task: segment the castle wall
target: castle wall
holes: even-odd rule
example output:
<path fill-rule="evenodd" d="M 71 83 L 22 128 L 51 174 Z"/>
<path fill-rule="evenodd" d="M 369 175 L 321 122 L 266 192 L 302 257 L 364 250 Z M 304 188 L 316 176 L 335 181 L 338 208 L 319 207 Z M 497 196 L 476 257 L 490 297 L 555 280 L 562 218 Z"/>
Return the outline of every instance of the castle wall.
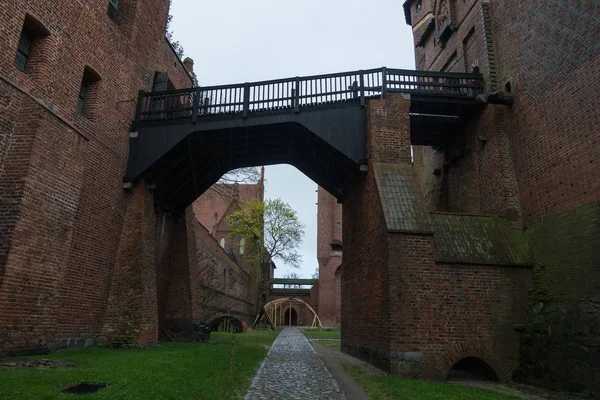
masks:
<path fill-rule="evenodd" d="M 54 4 L 41 0 L 17 1 L 5 3 L 0 19 L 3 34 L 0 40 L 0 47 L 4 49 L 0 58 L 0 122 L 0 233 L 0 354 L 49 350 L 58 347 L 92 345 L 98 343 L 103 324 L 125 216 L 132 196 L 123 191 L 121 182 L 127 162 L 129 124 L 134 119 L 135 103 L 138 89 L 150 90 L 155 72 L 167 72 L 175 87 L 191 86 L 191 79 L 164 38 L 164 31 L 168 10 L 168 1 L 126 1 L 116 22 L 107 17 L 107 2 Z M 24 73 L 15 67 L 15 57 L 26 14 L 38 21 L 48 35 L 34 42 L 30 49 L 30 59 Z M 85 117 L 77 112 L 78 96 L 86 65 L 101 78 L 90 95 Z"/>
<path fill-rule="evenodd" d="M 598 200 L 600 196 L 599 131 L 600 116 L 596 91 L 600 83 L 600 54 L 599 43 L 600 6 L 593 2 L 508 0 L 449 2 L 456 10 L 456 28 L 443 46 L 435 42 L 436 28 L 427 36 L 419 22 L 421 18 L 412 8 L 411 18 L 414 29 L 417 66 L 425 70 L 469 71 L 477 64 L 486 79 L 489 90 L 509 91 L 513 101 L 511 106 L 489 106 L 466 122 L 462 144 L 440 152 L 429 148 L 415 149 L 415 162 L 422 173 L 421 183 L 429 209 L 446 211 L 502 215 L 527 232 L 535 265 L 533 285 L 529 293 L 527 321 L 522 337 L 520 365 L 517 376 L 525 381 L 554 388 L 600 392 L 598 329 L 600 314 L 596 289 L 600 283 L 597 247 L 600 237 Z M 436 167 L 444 171 L 439 178 L 431 174 Z M 432 8 L 434 20 L 438 19 L 437 9 Z"/>
<path fill-rule="evenodd" d="M 508 380 L 518 363 L 520 338 L 518 327 L 524 323 L 528 289 L 531 279 L 529 248 L 525 235 L 504 218 L 459 214 L 431 214 L 420 190 L 419 169 L 410 164 L 410 130 L 409 117 L 410 103 L 400 95 L 388 95 L 384 100 L 370 100 L 367 111 L 368 127 L 369 168 L 344 202 L 344 217 L 346 229 L 344 233 L 345 255 L 342 277 L 342 350 L 401 376 L 445 379 L 453 365 L 464 357 L 477 357 L 489 364 L 501 380 Z"/>

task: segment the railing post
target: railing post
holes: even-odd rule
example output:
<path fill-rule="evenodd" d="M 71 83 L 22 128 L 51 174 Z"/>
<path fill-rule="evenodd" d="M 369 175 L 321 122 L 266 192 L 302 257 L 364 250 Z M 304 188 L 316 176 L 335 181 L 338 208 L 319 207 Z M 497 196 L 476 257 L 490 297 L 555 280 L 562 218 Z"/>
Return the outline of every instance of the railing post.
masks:
<path fill-rule="evenodd" d="M 247 81 L 244 85 L 243 104 L 243 109 L 242 116 L 243 118 L 247 118 L 249 110 L 250 94 L 250 85 Z"/>
<path fill-rule="evenodd" d="M 205 115 L 209 113 L 210 98 L 209 97 L 205 97 L 203 100 L 202 107 L 203 112 Z"/>
<path fill-rule="evenodd" d="M 192 122 L 196 122 L 197 120 L 198 115 L 199 111 L 200 98 L 202 94 L 201 88 L 197 87 L 194 93 L 193 103 L 192 110 Z"/>
<path fill-rule="evenodd" d="M 295 80 L 295 93 L 293 94 L 294 100 L 294 110 L 297 114 L 300 110 L 300 77 L 296 77 Z"/>
<path fill-rule="evenodd" d="M 360 77 L 359 75 L 360 94 L 360 103 L 361 107 L 364 107 L 365 105 L 365 97 L 364 78 L 364 74 L 363 70 L 361 70 L 359 71 Z"/>
<path fill-rule="evenodd" d="M 144 98 L 144 94 L 145 94 L 144 90 L 139 90 L 138 93 L 138 97 L 136 106 L 135 117 L 134 122 L 135 120 L 135 125 L 132 130 L 132 132 L 136 130 L 141 118 L 142 105 L 143 105 Z"/>
<path fill-rule="evenodd" d="M 387 69 L 388 68 L 384 67 L 382 69 L 382 88 L 381 97 L 383 98 L 386 96 L 387 92 Z"/>

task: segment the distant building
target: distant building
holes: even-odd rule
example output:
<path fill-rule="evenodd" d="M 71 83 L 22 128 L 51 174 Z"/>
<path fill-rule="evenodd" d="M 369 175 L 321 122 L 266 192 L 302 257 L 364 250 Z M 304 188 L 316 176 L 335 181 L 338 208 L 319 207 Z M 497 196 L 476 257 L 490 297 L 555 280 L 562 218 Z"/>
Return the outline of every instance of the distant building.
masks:
<path fill-rule="evenodd" d="M 251 201 L 264 201 L 264 166 L 261 170 L 261 176 L 259 180 L 256 184 L 231 184 L 217 183 L 199 197 L 192 205 L 194 214 L 196 218 L 209 232 L 230 257 L 243 268 L 246 269 L 246 254 L 249 249 L 247 243 L 242 239 L 233 239 L 230 234 L 230 230 L 228 220 L 229 216 L 242 208 L 244 203 Z"/>
<path fill-rule="evenodd" d="M 324 326 L 339 326 L 341 322 L 341 285 L 342 263 L 342 204 L 338 203 L 336 199 L 324 189 L 319 186 L 318 193 L 317 251 L 317 256 L 319 268 L 318 299 L 318 312 Z"/>

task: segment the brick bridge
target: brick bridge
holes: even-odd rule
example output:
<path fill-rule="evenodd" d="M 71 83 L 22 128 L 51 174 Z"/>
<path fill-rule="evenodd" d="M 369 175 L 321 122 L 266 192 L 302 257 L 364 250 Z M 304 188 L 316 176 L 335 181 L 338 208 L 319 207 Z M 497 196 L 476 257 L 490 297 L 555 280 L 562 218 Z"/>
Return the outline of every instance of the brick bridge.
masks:
<path fill-rule="evenodd" d="M 527 291 L 531 277 L 529 253 L 521 231 L 512 228 L 508 219 L 489 216 L 431 213 L 426 210 L 411 157 L 411 145 L 441 147 L 464 141 L 463 129 L 472 115 L 491 103 L 503 103 L 503 98 L 484 93 L 484 82 L 480 74 L 425 72 L 382 68 L 371 70 L 259 82 L 148 93 L 140 92 L 134 125 L 131 133 L 129 162 L 123 186 L 132 190 L 134 198 L 127 211 L 132 239 L 120 245 L 115 280 L 136 286 L 126 275 L 132 268 L 118 268 L 140 249 L 140 242 L 154 235 L 152 203 L 170 212 L 181 213 L 225 172 L 238 167 L 284 163 L 292 164 L 343 202 L 344 273 L 342 279 L 342 349 L 399 375 L 444 379 L 455 362 L 470 356 L 486 361 L 500 379 L 508 379 L 518 363 L 519 335 L 514 327 L 524 322 Z M 125 309 L 128 291 L 113 285 L 103 340 L 117 339 L 124 320 L 133 319 L 141 331 L 155 332 L 142 303 L 137 310 Z"/>

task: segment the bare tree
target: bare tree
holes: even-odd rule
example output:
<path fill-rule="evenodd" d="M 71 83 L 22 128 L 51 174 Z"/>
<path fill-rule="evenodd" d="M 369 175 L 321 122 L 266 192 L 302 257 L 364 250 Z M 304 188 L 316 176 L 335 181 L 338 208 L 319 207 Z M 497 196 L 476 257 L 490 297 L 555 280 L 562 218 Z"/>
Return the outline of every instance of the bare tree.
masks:
<path fill-rule="evenodd" d="M 231 198 L 233 195 L 233 184 L 257 184 L 260 180 L 262 175 L 260 169 L 256 167 L 247 167 L 233 170 L 222 176 L 220 180 L 215 184 L 211 186 L 208 190 L 224 198 Z"/>

